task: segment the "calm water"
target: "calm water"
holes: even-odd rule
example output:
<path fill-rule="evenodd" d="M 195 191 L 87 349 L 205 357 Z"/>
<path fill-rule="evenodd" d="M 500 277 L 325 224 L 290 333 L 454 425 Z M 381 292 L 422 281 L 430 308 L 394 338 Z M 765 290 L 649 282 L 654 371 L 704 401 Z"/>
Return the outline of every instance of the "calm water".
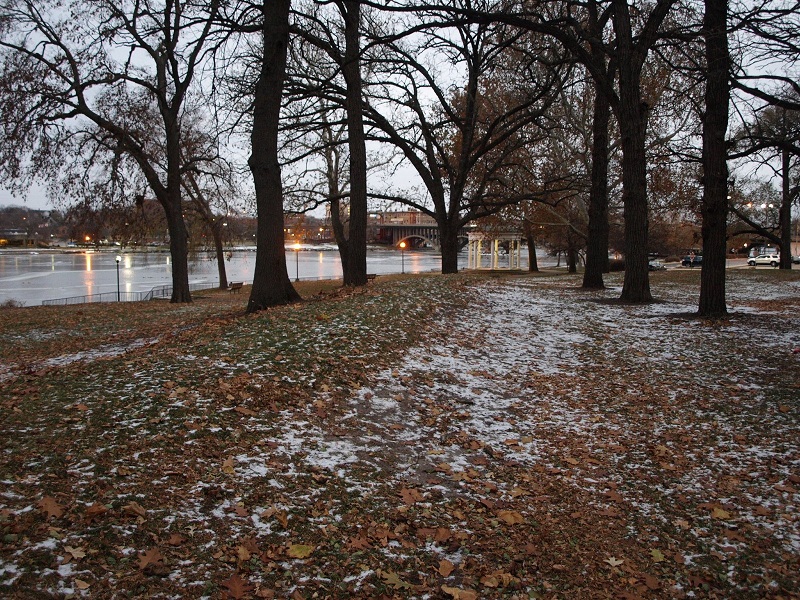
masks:
<path fill-rule="evenodd" d="M 28 251 L 7 251 L 0 254 L 0 303 L 13 299 L 26 305 L 38 305 L 44 300 L 117 291 L 117 266 L 114 252 L 32 253 Z M 171 266 L 169 253 L 123 253 L 119 268 L 120 292 L 144 292 L 158 286 L 171 284 Z M 430 251 L 405 251 L 404 255 L 395 250 L 369 250 L 367 258 L 368 272 L 378 274 L 399 273 L 402 267 L 408 273 L 438 270 L 442 267 L 440 255 Z M 287 270 L 292 281 L 299 274 L 300 279 L 341 278 L 342 272 L 338 251 L 305 249 L 298 252 L 287 250 Z M 255 265 L 255 251 L 234 251 L 226 262 L 228 281 L 251 282 Z M 190 263 L 190 283 L 216 283 L 218 279 L 216 262 L 210 255 L 195 256 Z M 466 257 L 460 263 L 466 264 Z"/>

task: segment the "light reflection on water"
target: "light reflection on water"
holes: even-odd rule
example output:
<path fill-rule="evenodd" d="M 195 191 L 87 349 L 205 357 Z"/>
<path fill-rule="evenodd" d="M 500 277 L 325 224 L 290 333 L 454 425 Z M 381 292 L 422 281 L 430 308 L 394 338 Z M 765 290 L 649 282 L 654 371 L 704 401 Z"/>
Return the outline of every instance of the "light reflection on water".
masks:
<path fill-rule="evenodd" d="M 25 251 L 0 252 L 0 303 L 13 300 L 29 305 L 38 305 L 44 300 L 117 291 L 117 265 L 114 252 L 95 252 L 33 253 Z M 120 290 L 126 292 L 144 292 L 159 286 L 171 284 L 171 265 L 168 253 L 123 253 L 119 268 Z M 305 250 L 299 251 L 287 250 L 287 269 L 290 279 L 342 278 L 342 271 L 338 251 Z M 255 251 L 236 251 L 227 255 L 225 263 L 228 281 L 251 282 L 255 264 Z M 379 274 L 399 273 L 401 269 L 400 251 L 377 249 L 368 251 L 367 272 Z M 216 283 L 218 279 L 216 260 L 213 255 L 198 254 L 193 256 L 189 266 L 190 283 Z M 406 273 L 433 271 L 441 268 L 440 255 L 431 251 L 408 250 L 403 258 Z M 459 262 L 466 264 L 465 258 Z"/>

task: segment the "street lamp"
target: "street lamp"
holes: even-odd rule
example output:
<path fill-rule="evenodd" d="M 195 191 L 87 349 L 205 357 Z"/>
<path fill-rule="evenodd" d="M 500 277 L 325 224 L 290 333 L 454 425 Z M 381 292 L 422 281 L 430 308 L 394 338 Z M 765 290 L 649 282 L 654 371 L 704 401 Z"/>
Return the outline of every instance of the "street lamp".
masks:
<path fill-rule="evenodd" d="M 401 274 L 404 274 L 404 251 L 406 247 L 406 243 L 405 241 L 401 241 L 399 245 L 399 246 L 401 250 Z"/>
<path fill-rule="evenodd" d="M 117 255 L 115 258 L 116 264 L 117 286 L 117 301 L 119 302 L 121 301 L 120 294 L 120 276 L 119 267 L 120 269 L 121 256 Z"/>
<path fill-rule="evenodd" d="M 296 258 L 296 277 L 295 281 L 299 283 L 299 253 L 301 246 L 299 242 L 294 243 L 294 247 Z"/>

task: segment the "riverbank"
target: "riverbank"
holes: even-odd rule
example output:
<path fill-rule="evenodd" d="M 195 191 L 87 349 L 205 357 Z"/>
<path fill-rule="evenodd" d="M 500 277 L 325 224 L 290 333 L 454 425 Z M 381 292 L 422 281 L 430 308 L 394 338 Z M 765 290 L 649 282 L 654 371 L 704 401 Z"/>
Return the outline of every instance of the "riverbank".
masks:
<path fill-rule="evenodd" d="M 800 446 L 798 442 L 800 371 L 800 277 L 794 272 L 736 270 L 729 275 L 730 320 L 711 324 L 695 319 L 699 272 L 677 270 L 653 274 L 653 290 L 660 302 L 645 306 L 617 305 L 621 275 L 609 275 L 609 291 L 580 291 L 580 277 L 548 273 L 518 276 L 480 275 L 381 277 L 364 289 L 345 290 L 326 282 L 298 284 L 306 302 L 243 316 L 247 296 L 209 291 L 188 307 L 156 303 L 0 310 L 0 343 L 4 493 L 0 498 L 0 589 L 7 598 L 55 596 L 186 598 L 604 598 L 797 598 L 800 545 Z"/>

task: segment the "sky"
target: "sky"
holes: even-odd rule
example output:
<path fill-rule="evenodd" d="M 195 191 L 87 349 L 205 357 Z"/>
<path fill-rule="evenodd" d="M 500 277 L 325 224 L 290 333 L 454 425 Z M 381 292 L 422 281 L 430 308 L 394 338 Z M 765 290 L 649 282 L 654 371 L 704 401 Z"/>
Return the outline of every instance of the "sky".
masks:
<path fill-rule="evenodd" d="M 53 205 L 46 196 L 45 190 L 39 186 L 35 186 L 29 189 L 27 197 L 12 194 L 7 188 L 0 186 L 0 207 L 7 206 L 23 206 L 32 209 L 43 210 L 52 209 Z"/>

